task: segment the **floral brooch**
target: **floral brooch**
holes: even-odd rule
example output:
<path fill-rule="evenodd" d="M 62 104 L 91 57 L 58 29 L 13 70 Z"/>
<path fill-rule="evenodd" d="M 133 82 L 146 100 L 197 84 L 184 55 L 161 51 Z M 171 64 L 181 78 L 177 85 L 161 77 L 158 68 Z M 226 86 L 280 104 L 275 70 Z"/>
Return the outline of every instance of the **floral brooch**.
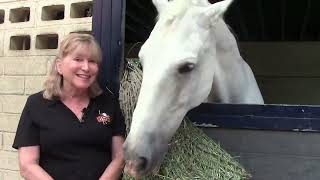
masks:
<path fill-rule="evenodd" d="M 97 121 L 97 122 L 102 123 L 105 125 L 109 124 L 111 122 L 111 118 L 110 115 L 109 115 L 105 113 L 100 113 L 100 109 L 99 111 L 99 115 L 96 117 Z"/>

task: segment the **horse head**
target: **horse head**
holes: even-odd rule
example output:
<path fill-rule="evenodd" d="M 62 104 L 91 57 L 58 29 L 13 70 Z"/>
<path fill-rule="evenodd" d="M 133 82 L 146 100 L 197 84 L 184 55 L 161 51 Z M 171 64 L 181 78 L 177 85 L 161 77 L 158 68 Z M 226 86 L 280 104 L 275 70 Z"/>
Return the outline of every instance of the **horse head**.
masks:
<path fill-rule="evenodd" d="M 133 114 L 131 128 L 124 144 L 124 150 L 126 162 L 126 171 L 135 177 L 143 176 L 150 173 L 159 166 L 167 150 L 169 142 L 181 123 L 183 118 L 189 110 L 206 100 L 210 92 L 215 71 L 213 69 L 215 61 L 211 58 L 216 56 L 216 51 L 214 45 L 215 37 L 210 35 L 216 24 L 221 20 L 224 13 L 233 0 L 226 0 L 211 5 L 207 0 L 176 0 L 172 1 L 162 0 L 152 0 L 158 11 L 158 20 L 153 30 L 148 38 L 141 48 L 139 55 L 143 68 L 143 79 L 137 104 Z M 210 56 L 211 60 L 207 60 L 206 56 Z"/>

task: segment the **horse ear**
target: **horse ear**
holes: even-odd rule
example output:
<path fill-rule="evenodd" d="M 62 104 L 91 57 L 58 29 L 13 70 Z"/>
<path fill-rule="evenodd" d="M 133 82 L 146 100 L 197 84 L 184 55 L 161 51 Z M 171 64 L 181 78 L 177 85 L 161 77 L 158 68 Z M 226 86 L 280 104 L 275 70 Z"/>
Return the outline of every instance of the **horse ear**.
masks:
<path fill-rule="evenodd" d="M 205 9 L 203 12 L 203 16 L 201 24 L 206 27 L 209 28 L 210 26 L 215 24 L 223 15 L 227 10 L 230 5 L 233 1 L 234 0 L 225 0 L 213 4 L 206 8 Z"/>
<path fill-rule="evenodd" d="M 167 6 L 168 2 L 168 0 L 152 0 L 152 1 L 158 12 L 159 15 L 163 9 Z"/>

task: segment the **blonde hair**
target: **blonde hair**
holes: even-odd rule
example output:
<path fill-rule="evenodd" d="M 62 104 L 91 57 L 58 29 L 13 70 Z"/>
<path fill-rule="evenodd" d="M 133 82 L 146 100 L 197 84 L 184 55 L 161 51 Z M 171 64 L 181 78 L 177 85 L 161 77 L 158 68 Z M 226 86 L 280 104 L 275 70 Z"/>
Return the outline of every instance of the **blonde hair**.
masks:
<path fill-rule="evenodd" d="M 44 90 L 43 97 L 46 99 L 61 98 L 62 94 L 62 87 L 63 79 L 62 75 L 59 74 L 56 67 L 57 60 L 65 57 L 70 53 L 74 51 L 80 45 L 88 45 L 88 46 L 91 51 L 91 55 L 93 60 L 99 65 L 100 65 L 102 60 L 102 56 L 100 47 L 92 35 L 86 34 L 72 33 L 65 37 L 65 39 L 60 43 L 60 47 L 58 53 L 58 54 L 52 64 L 49 76 L 48 77 L 44 84 Z M 102 91 L 96 79 L 89 88 L 89 96 L 91 97 L 95 97 L 102 93 Z"/>

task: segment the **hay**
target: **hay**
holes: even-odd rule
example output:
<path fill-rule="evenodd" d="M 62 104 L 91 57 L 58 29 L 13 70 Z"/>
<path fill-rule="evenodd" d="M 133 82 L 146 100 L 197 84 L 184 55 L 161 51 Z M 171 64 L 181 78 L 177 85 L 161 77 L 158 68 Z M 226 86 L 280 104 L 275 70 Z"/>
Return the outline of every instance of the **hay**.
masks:
<path fill-rule="evenodd" d="M 162 180 L 177 179 L 181 180 L 190 179 L 201 179 L 234 180 L 250 179 L 250 175 L 242 168 L 240 164 L 236 161 L 225 151 L 200 129 L 196 127 L 185 117 L 180 127 L 174 136 L 170 144 L 169 150 L 165 157 L 158 174 L 146 177 L 143 179 Z M 128 133 L 130 128 L 132 114 L 135 107 L 142 79 L 142 73 L 140 64 L 138 59 L 129 59 L 120 84 L 120 90 L 119 95 L 120 105 L 125 117 Z M 125 175 L 122 179 L 133 179 Z"/>

